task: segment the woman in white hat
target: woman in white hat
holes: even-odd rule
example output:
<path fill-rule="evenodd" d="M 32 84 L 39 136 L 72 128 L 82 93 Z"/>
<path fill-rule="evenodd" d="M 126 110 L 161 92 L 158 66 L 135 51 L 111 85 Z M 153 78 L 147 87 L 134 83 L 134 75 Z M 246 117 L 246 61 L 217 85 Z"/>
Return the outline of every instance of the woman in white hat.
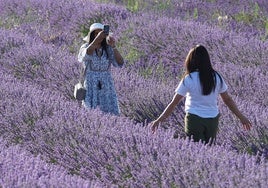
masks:
<path fill-rule="evenodd" d="M 91 108 L 99 108 L 103 111 L 112 114 L 119 115 L 120 111 L 119 110 L 118 101 L 111 72 L 111 64 L 115 67 L 120 67 L 124 64 L 124 60 L 119 52 L 116 47 L 116 43 L 115 38 L 110 35 L 104 31 L 104 25 L 100 23 L 95 23 L 90 26 L 90 30 L 87 36 L 83 40 L 87 42 L 82 45 L 79 51 L 78 57 L 78 61 L 82 63 L 86 70 L 85 79 L 84 83 L 87 90 L 85 99 L 83 102 L 84 106 Z"/>

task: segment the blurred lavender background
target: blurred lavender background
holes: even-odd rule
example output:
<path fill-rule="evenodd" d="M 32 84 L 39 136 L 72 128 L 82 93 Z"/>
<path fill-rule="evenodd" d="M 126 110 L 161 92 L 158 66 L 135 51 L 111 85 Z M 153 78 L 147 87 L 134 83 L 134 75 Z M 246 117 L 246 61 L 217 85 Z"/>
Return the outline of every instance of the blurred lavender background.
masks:
<path fill-rule="evenodd" d="M 138 1 L 130 0 L 72 0 L 68 1 L 36 0 L 0 0 L 0 83 L 0 187 L 224 187 L 266 187 L 268 183 L 268 91 L 268 2 L 264 0 L 242 0 L 238 1 L 206 0 L 157 0 Z M 183 72 L 183 62 L 190 48 L 200 43 L 207 47 L 214 66 L 225 78 L 229 86 L 229 91 L 241 110 L 249 117 L 253 124 L 253 129 L 249 132 L 242 131 L 240 123 L 220 100 L 219 106 L 222 114 L 216 146 L 210 147 L 197 143 L 193 143 L 185 137 L 183 130 L 183 103 L 178 106 L 170 119 L 163 124 L 156 135 L 152 135 L 147 125 L 162 112 L 171 99 Z M 73 97 L 73 88 L 79 77 L 80 66 L 76 57 L 83 37 L 87 34 L 90 24 L 100 22 L 109 24 L 118 41 L 117 46 L 127 61 L 123 69 L 112 70 L 120 104 L 121 116 L 112 116 L 96 110 L 87 110 L 80 107 Z"/>

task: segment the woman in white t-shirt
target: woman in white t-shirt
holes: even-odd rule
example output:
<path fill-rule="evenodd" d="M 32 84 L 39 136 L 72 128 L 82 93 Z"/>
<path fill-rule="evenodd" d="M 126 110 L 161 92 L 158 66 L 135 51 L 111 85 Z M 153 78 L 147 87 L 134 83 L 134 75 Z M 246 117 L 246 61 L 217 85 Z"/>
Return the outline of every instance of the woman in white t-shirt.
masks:
<path fill-rule="evenodd" d="M 191 49 L 188 54 L 185 61 L 186 72 L 175 91 L 175 94 L 172 100 L 161 115 L 156 120 L 151 123 L 151 128 L 154 133 L 158 127 L 159 123 L 169 117 L 178 103 L 185 97 L 186 98 L 185 105 L 185 110 L 186 114 L 185 119 L 185 131 L 188 136 L 193 138 L 197 142 L 201 140 L 206 143 L 215 140 L 218 128 L 219 118 L 220 115 L 217 103 L 218 94 L 228 107 L 240 120 L 245 130 L 249 130 L 252 126 L 249 120 L 241 113 L 232 99 L 227 92 L 227 86 L 224 80 L 217 71 L 214 70 L 211 64 L 209 55 L 205 47 L 201 45 L 198 45 Z"/>

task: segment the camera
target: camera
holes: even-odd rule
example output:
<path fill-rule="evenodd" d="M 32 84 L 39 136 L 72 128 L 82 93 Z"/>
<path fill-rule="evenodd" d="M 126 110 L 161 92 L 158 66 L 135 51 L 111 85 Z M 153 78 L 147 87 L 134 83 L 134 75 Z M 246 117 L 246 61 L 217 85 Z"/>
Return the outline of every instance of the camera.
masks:
<path fill-rule="evenodd" d="M 104 29 L 103 29 L 105 34 L 108 35 L 109 33 L 109 25 L 104 25 Z"/>

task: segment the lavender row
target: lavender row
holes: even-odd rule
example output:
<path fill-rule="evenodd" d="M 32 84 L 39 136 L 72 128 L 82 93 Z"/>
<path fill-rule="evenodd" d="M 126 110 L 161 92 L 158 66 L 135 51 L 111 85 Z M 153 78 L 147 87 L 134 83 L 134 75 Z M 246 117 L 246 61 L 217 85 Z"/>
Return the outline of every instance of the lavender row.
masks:
<path fill-rule="evenodd" d="M 267 167 L 264 159 L 259 159 L 243 154 L 239 155 L 233 152 L 228 151 L 227 147 L 216 147 L 209 148 L 180 139 L 176 140 L 172 139 L 170 130 L 160 129 L 159 135 L 152 136 L 148 129 L 133 122 L 127 118 L 107 115 L 103 114 L 97 110 L 88 111 L 71 102 L 65 100 L 55 93 L 54 94 L 45 89 L 34 87 L 28 88 L 22 83 L 18 82 L 10 76 L 3 74 L 4 79 L 1 86 L 5 83 L 14 89 L 10 91 L 8 87 L 3 87 L 1 96 L 6 100 L 1 100 L 1 110 L 5 118 L 1 118 L 1 131 L 6 140 L 11 143 L 15 141 L 32 153 L 41 155 L 45 160 L 63 167 L 71 173 L 76 174 L 86 179 L 98 180 L 105 183 L 126 186 L 141 186 L 145 185 L 156 186 L 197 186 L 196 181 L 204 187 L 216 186 L 220 187 L 237 185 L 238 186 L 245 186 L 249 177 L 263 188 L 266 182 Z M 195 162 L 195 166 L 189 170 L 191 160 Z M 195 173 L 195 169 L 200 169 L 200 173 Z M 195 160 L 198 155 L 200 163 Z M 173 167 L 169 172 L 167 167 Z M 234 168 L 240 171 L 238 175 Z M 242 179 L 246 181 L 234 181 Z M 203 169 L 210 169 L 209 172 Z M 191 181 L 187 178 L 191 176 Z M 217 174 L 218 170 L 222 173 Z M 257 176 L 252 177 L 253 173 Z"/>
<path fill-rule="evenodd" d="M 94 22 L 103 22 L 111 25 L 111 31 L 118 27 L 120 31 L 120 22 L 128 17 L 129 13 L 125 7 L 119 6 L 112 4 L 100 4 L 93 1 L 69 1 L 67 2 L 62 0 L 58 1 L 43 0 L 39 1 L 35 0 L 30 0 L 23 4 L 18 0 L 12 0 L 10 1 L 0 1 L 1 11 L 0 10 L 1 18 L 1 27 L 11 30 L 18 30 L 22 33 L 26 33 L 34 38 L 38 38 L 45 43 L 50 43 L 57 46 L 66 46 L 65 50 L 69 50 L 75 53 L 81 42 L 83 37 L 87 34 L 90 25 Z"/>
<path fill-rule="evenodd" d="M 3 35 L 8 36 L 6 41 L 3 45 L 2 66 L 6 71 L 23 80 L 27 80 L 31 84 L 46 88 L 65 96 L 67 101 L 73 101 L 72 94 L 73 85 L 77 81 L 79 74 L 79 68 L 74 56 L 65 51 L 56 51 L 58 49 L 48 44 L 40 45 L 34 41 L 38 40 L 23 35 L 22 39 L 15 35 L 10 34 L 3 30 Z M 140 122 L 149 121 L 156 118 L 161 112 L 169 101 L 178 82 L 178 80 L 171 81 L 170 85 L 156 81 L 145 80 L 132 72 L 126 73 L 121 71 L 115 73 L 116 84 L 120 98 L 120 103 L 123 115 Z M 226 63 L 224 64 L 215 64 L 223 69 L 223 73 L 228 75 L 228 81 L 230 84 L 232 93 L 242 99 L 242 103 L 248 100 L 249 94 L 257 96 L 251 99 L 252 103 L 248 103 L 244 111 L 248 111 L 254 116 L 250 118 L 255 122 L 255 127 L 267 127 L 266 119 L 267 110 L 265 107 L 265 90 L 261 90 L 268 82 L 264 82 L 267 78 L 261 65 L 254 70 L 240 66 L 240 70 L 236 70 L 230 65 Z M 183 117 L 183 110 L 180 106 L 175 114 L 170 124 L 175 128 L 180 125 L 178 128 L 182 131 Z M 230 140 L 230 135 L 237 135 L 236 131 L 235 134 L 226 134 L 226 136 L 220 137 L 224 140 Z M 254 91 L 251 87 L 246 87 L 249 81 L 255 85 Z M 257 142 L 262 142 L 265 138 L 260 137 Z M 256 75 L 264 77 L 256 80 Z M 227 120 L 232 122 L 234 118 L 228 118 Z M 246 78 L 243 74 L 247 71 Z M 223 123 L 227 126 L 231 123 Z M 226 114 L 230 113 L 226 110 Z M 42 55 L 39 54 L 42 50 Z M 256 134 L 260 135 L 261 133 Z"/>
<path fill-rule="evenodd" d="M 21 34 L 17 32 L 9 32 L 5 30 L 1 30 L 0 33 L 5 39 L 2 42 L 1 48 L 3 53 L 0 58 L 1 60 L 0 65 L 3 70 L 19 79 L 28 81 L 35 85 L 41 86 L 45 88 L 50 88 L 53 92 L 53 90 L 63 93 L 67 98 L 72 96 L 71 90 L 73 84 L 79 80 L 79 74 L 80 70 L 79 65 L 76 61 L 76 58 L 67 51 L 51 45 L 52 44 L 46 44 L 41 41 L 37 38 L 34 38 L 26 34 Z"/>
<path fill-rule="evenodd" d="M 33 85 L 38 85 L 39 87 L 48 88 L 52 91 L 60 93 L 65 96 L 67 100 L 73 101 L 72 93 L 73 85 L 79 80 L 79 72 L 81 67 L 77 62 L 74 55 L 72 55 L 65 51 L 60 50 L 48 44 L 40 44 L 35 41 L 38 39 L 33 39 L 26 35 L 22 35 L 20 39 L 18 34 L 11 34 L 4 30 L 0 33 L 4 36 L 8 36 L 6 40 L 2 41 L 2 45 L 3 52 L 0 65 L 4 71 L 21 80 L 24 80 Z M 144 94 L 147 98 L 141 98 L 140 95 L 143 90 L 135 90 L 135 96 L 130 96 L 134 93 L 131 88 L 144 87 L 144 89 L 148 88 L 148 85 L 154 85 L 154 81 L 147 81 L 130 71 L 123 70 L 125 71 L 114 72 L 117 87 L 120 98 L 122 113 L 131 118 L 133 118 L 140 122 L 146 119 L 152 119 L 156 116 L 155 112 L 160 109 L 153 103 L 159 103 L 161 110 L 164 105 L 161 101 L 167 102 L 170 96 L 163 96 L 159 102 L 155 101 L 148 102 L 148 98 L 152 99 L 156 97 L 152 92 L 152 96 L 146 95 L 147 90 L 144 90 Z M 148 107 L 147 103 L 152 103 L 156 108 L 153 115 L 149 112 L 148 113 L 143 109 L 139 112 L 137 112 L 139 107 Z M 165 90 L 166 91 L 164 95 L 166 95 L 169 89 L 175 90 L 173 88 L 163 87 L 167 84 L 162 84 L 158 81 L 160 84 L 157 89 Z M 139 99 L 143 100 L 138 108 L 135 104 Z M 122 75 L 124 79 L 121 79 Z M 129 99 L 135 99 L 133 100 L 127 100 Z"/>
<path fill-rule="evenodd" d="M 262 82 L 266 77 L 256 78 L 256 75 L 262 76 L 258 73 L 259 69 L 252 70 L 250 69 L 241 69 L 245 71 L 232 70 L 230 66 L 223 66 L 217 63 L 216 67 L 221 66 L 230 76 L 226 78 L 228 81 L 230 95 L 232 96 L 237 103 L 239 108 L 249 117 L 253 124 L 253 130 L 250 132 L 246 132 L 242 130 L 242 126 L 240 122 L 223 103 L 220 99 L 219 105 L 221 114 L 219 135 L 217 141 L 219 144 L 228 142 L 232 147 L 241 152 L 248 152 L 256 155 L 257 152 L 266 153 L 267 147 L 267 136 L 266 132 L 268 124 L 267 117 L 267 107 L 266 90 L 261 89 L 267 87 L 267 82 Z M 117 84 L 116 85 L 123 114 L 140 122 L 144 122 L 146 119 L 148 123 L 153 119 L 157 118 L 171 100 L 179 80 L 172 80 L 168 82 L 160 82 L 156 80 L 138 78 L 137 74 L 129 73 L 122 70 L 115 72 L 114 77 Z M 170 129 L 174 132 L 178 131 L 181 137 L 185 136 L 183 132 L 184 119 L 183 102 L 176 109 L 171 118 L 163 126 L 166 128 Z M 254 87 L 255 88 L 247 87 L 246 83 L 251 82 Z M 248 76 L 243 76 L 244 72 Z M 233 82 L 238 84 L 236 86 Z"/>
<path fill-rule="evenodd" d="M 237 64 L 255 64 L 259 65 L 262 62 L 266 62 L 267 56 L 264 49 L 267 49 L 267 43 L 263 43 L 255 39 L 246 39 L 236 34 L 228 32 L 217 27 L 212 27 L 206 24 L 201 24 L 197 22 L 185 22 L 178 18 L 174 19 L 166 17 L 158 17 L 153 14 L 132 16 L 122 7 L 92 3 L 89 11 L 81 1 L 76 4 L 70 3 L 49 3 L 49 1 L 31 2 L 18 10 L 18 6 L 10 6 L 17 1 L 15 0 L 9 3 L 3 2 L 3 7 L 7 7 L 3 13 L 9 15 L 17 17 L 22 17 L 19 26 L 21 31 L 40 39 L 45 42 L 62 45 L 68 45 L 69 50 L 73 52 L 78 48 L 81 41 L 74 38 L 82 38 L 86 33 L 90 24 L 88 20 L 100 20 L 108 22 L 112 25 L 117 33 L 124 32 L 123 37 L 129 40 L 127 43 L 131 42 L 130 51 L 124 51 L 125 55 L 128 56 L 136 50 L 145 55 L 135 64 L 139 67 L 145 67 L 145 73 L 149 72 L 151 66 L 157 66 L 160 72 L 163 68 L 167 75 L 171 73 L 176 76 L 179 72 L 180 66 L 175 65 L 184 59 L 189 48 L 198 43 L 206 45 L 212 53 L 212 60 L 224 62 L 233 62 L 234 59 L 238 60 Z M 25 23 L 28 17 L 39 17 L 38 23 L 30 19 L 29 24 Z M 29 15 L 28 11 L 31 6 L 40 12 L 33 12 Z M 183 6 L 198 6 L 193 3 L 185 2 Z M 148 24 L 146 20 L 152 19 L 157 20 L 152 24 Z M 63 12 L 70 12 L 74 17 L 61 13 Z M 122 46 L 129 50 L 128 45 L 122 42 Z M 41 34 L 45 32 L 51 35 L 47 37 Z M 47 25 L 53 25 L 53 27 L 43 27 Z M 132 37 L 138 40 L 131 41 Z M 36 25 L 34 31 L 32 25 Z M 135 32 L 129 32 L 132 28 Z M 199 28 L 197 33 L 195 27 Z M 232 7 L 231 3 L 228 7 Z M 54 30 L 58 30 L 56 34 Z"/>
<path fill-rule="evenodd" d="M 157 74 L 164 72 L 164 76 L 172 75 L 174 77 L 181 73 L 184 60 L 190 48 L 191 48 L 197 44 L 202 44 L 208 48 L 211 56 L 212 62 L 220 62 L 223 64 L 232 64 L 238 68 L 243 67 L 267 66 L 266 62 L 268 58 L 266 51 L 268 44 L 255 38 L 246 38 L 242 35 L 237 34 L 231 31 L 227 32 L 216 27 L 212 27 L 206 24 L 201 24 L 196 22 L 184 21 L 177 19 L 173 19 L 165 17 L 159 18 L 154 22 L 150 24 L 146 20 L 154 19 L 154 15 L 148 14 L 142 14 L 144 15 L 133 18 L 134 25 L 130 25 L 134 31 L 128 35 L 131 43 L 130 48 L 133 52 L 138 51 L 141 55 L 134 67 L 138 69 L 145 69 L 146 73 Z M 155 67 L 152 71 L 152 67 Z"/>
<path fill-rule="evenodd" d="M 228 151 L 225 147 L 206 147 L 201 144 L 196 144 L 192 143 L 187 140 L 174 140 L 170 135 L 170 131 L 160 130 L 158 135 L 152 136 L 149 130 L 135 124 L 127 118 L 105 115 L 97 110 L 86 111 L 75 106 L 74 104 L 57 102 L 54 106 L 53 114 L 39 119 L 33 124 L 26 122 L 20 122 L 21 116 L 26 116 L 29 112 L 30 103 L 25 103 L 23 111 L 14 109 L 16 115 L 16 124 L 20 130 L 24 130 L 25 134 L 21 134 L 20 144 L 25 148 L 33 153 L 41 155 L 44 160 L 54 163 L 63 167 L 73 174 L 79 175 L 85 179 L 96 179 L 109 185 L 114 184 L 118 186 L 142 186 L 146 185 L 151 186 L 196 186 L 201 185 L 205 187 L 218 186 L 216 187 L 250 186 L 249 181 L 263 188 L 267 181 L 266 177 L 267 171 L 266 164 L 263 159 L 257 159 L 244 154 L 239 155 L 233 152 Z M 50 107 L 50 100 L 44 90 L 42 97 L 37 91 L 34 92 L 40 96 L 38 100 L 31 98 L 32 102 L 32 110 L 35 111 L 33 104 L 45 104 Z M 30 94 L 32 93 L 24 89 L 25 93 Z M 27 98 L 21 98 L 22 100 L 27 102 Z M 40 98 L 46 101 L 41 103 Z M 201 169 L 197 174 L 196 169 Z M 247 178 L 254 179 L 253 182 Z M 1 122 L 2 126 L 6 122 Z M 12 134 L 12 129 L 8 134 Z M 7 116 L 6 119 L 12 118 Z M 191 180 L 187 179 L 191 176 Z M 6 137 L 7 140 L 11 138 Z"/>
<path fill-rule="evenodd" d="M 85 118 L 74 122 L 68 117 L 75 112 L 69 112 L 72 114 L 67 114 L 51 118 L 37 124 L 37 129 L 46 132 L 45 136 L 37 134 L 41 131 L 36 131 L 37 136 L 37 149 L 45 156 L 85 178 L 97 178 L 102 181 L 122 186 L 133 186 L 138 187 L 146 185 L 153 187 L 158 186 L 168 187 L 172 185 L 181 186 L 196 186 L 195 181 L 207 188 L 213 185 L 215 181 L 215 186 L 224 187 L 224 184 L 231 187 L 234 185 L 242 186 L 249 182 L 245 180 L 250 174 L 258 173 L 258 177 L 252 177 L 262 188 L 266 183 L 267 164 L 263 161 L 258 165 L 256 159 L 226 151 L 224 148 L 210 149 L 201 147 L 201 145 L 189 144 L 184 139 L 177 142 L 170 138 L 170 133 L 159 132 L 160 135 L 153 138 L 148 131 L 140 127 L 134 125 L 127 120 L 116 118 L 104 117 L 93 112 Z M 239 176 L 233 169 L 239 169 Z M 246 181 L 232 181 L 231 179 L 244 180 Z M 200 169 L 200 173 L 195 173 L 196 169 Z M 200 159 L 200 163 L 196 161 L 196 157 Z M 222 173 L 216 175 L 217 170 Z M 53 130 L 50 126 L 58 128 Z M 35 146 L 33 141 L 31 148 Z M 196 165 L 192 166 L 191 161 Z M 38 146 L 42 144 L 42 149 Z M 191 176 L 191 180 L 186 178 Z M 210 175 L 214 178 L 209 179 Z M 90 122 L 89 126 L 86 122 Z M 46 129 L 50 129 L 49 133 Z M 207 171 L 203 169 L 211 169 Z M 169 170 L 171 166 L 172 171 Z"/>
<path fill-rule="evenodd" d="M 17 49 L 7 50 L 9 52 L 4 54 L 2 59 L 3 65 L 7 68 L 7 72 L 10 72 L 18 77 L 31 81 L 32 83 L 41 85 L 46 88 L 51 88 L 51 90 L 56 90 L 62 93 L 68 98 L 72 98 L 72 86 L 77 80 L 79 69 L 74 55 L 70 55 L 66 50 L 60 50 L 47 44 L 43 44 L 38 38 L 25 37 L 28 35 L 17 34 L 13 36 L 7 32 L 3 32 L 3 36 L 9 36 L 7 44 L 14 42 L 14 38 L 19 40 L 21 40 L 17 43 L 25 42 Z M 123 90 L 121 93 L 125 93 L 122 96 L 120 101 L 123 114 L 140 122 L 146 119 L 150 120 L 154 118 L 164 107 L 172 94 L 170 91 L 174 89 L 170 87 L 169 88 L 165 87 L 165 92 L 160 94 L 165 96 L 163 100 L 153 100 L 159 97 L 152 93 L 150 97 L 147 91 L 145 90 L 143 95 L 139 95 L 141 90 L 137 90 L 138 92 L 134 95 Z M 228 77 L 235 76 L 230 82 L 231 88 L 233 84 L 237 89 L 234 94 L 238 93 L 240 95 L 250 94 L 260 96 L 253 99 L 253 103 L 257 100 L 258 105 L 253 108 L 258 109 L 262 112 L 257 116 L 263 116 L 267 113 L 263 108 L 263 104 L 266 104 L 264 96 L 265 96 L 265 90 L 260 89 L 266 86 L 265 85 L 266 81 L 260 82 L 256 77 L 254 72 L 264 76 L 260 79 L 265 79 L 265 64 L 260 66 L 256 71 L 251 71 L 251 67 L 247 69 L 250 77 L 245 77 L 242 75 L 237 78 L 237 72 L 241 72 L 240 70 L 242 67 L 238 65 L 238 71 L 226 62 L 222 64 L 217 65 L 222 68 L 227 67 L 228 72 L 224 70 L 224 76 Z M 155 49 L 149 49 L 148 54 L 152 54 L 151 56 L 153 61 L 150 65 L 150 61 L 146 61 L 147 65 L 138 66 L 148 68 L 156 66 L 154 62 L 162 58 L 169 59 L 169 56 L 174 57 L 175 53 L 170 55 L 163 52 L 160 57 L 158 54 L 154 55 Z M 172 69 L 179 73 L 181 70 L 180 66 L 174 65 L 166 63 L 164 69 L 173 65 Z M 247 85 L 247 80 L 252 80 L 255 90 L 251 90 Z M 181 109 L 178 114 L 181 114 L 179 119 L 176 120 L 174 124 L 182 124 Z M 266 57 L 261 50 L 260 53 L 257 57 L 262 57 L 263 62 L 265 62 Z M 257 122 L 265 122 L 265 118 L 259 117 L 260 121 L 253 119 Z M 147 43 L 149 42 L 145 40 L 143 41 L 138 41 L 137 44 Z M 148 85 L 149 81 L 143 81 L 143 85 Z M 155 74 L 157 76 L 159 71 L 162 71 L 161 66 Z M 147 28 L 136 24 L 137 31 L 140 27 Z M 167 24 L 159 28 L 169 28 Z M 17 35 L 21 35 L 24 39 L 18 39 Z M 207 41 L 210 44 L 214 46 L 218 44 Z M 209 33 L 213 34 L 214 30 L 210 29 Z M 261 45 L 260 49 L 265 49 L 265 46 Z M 39 55 L 40 51 L 43 51 L 42 56 Z M 233 57 L 229 60 L 237 59 L 237 57 Z M 157 34 L 154 38 L 160 39 Z M 21 50 L 22 48 L 24 52 L 16 53 Z M 188 33 L 194 25 L 193 22 Z M 148 31 L 155 30 L 154 28 L 152 29 L 147 29 Z M 218 38 L 217 34 L 212 38 Z M 13 45 L 18 46 L 15 40 L 15 44 L 10 44 Z M 135 22 L 140 24 L 144 23 L 142 22 Z M 135 68 L 130 65 L 130 69 Z M 243 39 L 241 36 L 237 39 Z M 226 76 L 225 73 L 231 73 Z M 137 17 L 140 21 L 141 17 Z M 167 20 L 171 19 L 163 19 L 163 21 Z M 221 41 L 220 37 L 217 41 Z M 261 61 L 257 61 L 257 63 L 261 63 Z M 147 96 L 143 98 L 139 96 Z M 154 41 L 151 41 L 152 46 Z M 185 52 L 186 55 L 186 48 L 184 48 Z M 245 53 L 246 54 L 254 54 L 252 53 Z M 228 70 L 235 70 L 233 72 Z M 159 23 L 163 24 L 160 20 Z M 198 37 L 197 35 L 193 40 Z M 6 50 L 4 47 L 4 53 Z M 259 105 L 262 105 L 261 109 Z"/>
<path fill-rule="evenodd" d="M 4 30 L 2 30 L 0 34 L 6 39 L 2 41 L 1 47 L 3 54 L 1 57 L 1 64 L 4 69 L 17 77 L 31 81 L 44 87 L 55 88 L 63 93 L 68 97 L 72 97 L 72 85 L 78 80 L 80 68 L 75 55 L 71 54 L 65 50 L 61 50 L 49 44 L 44 44 L 35 38 L 15 32 L 14 34 Z M 222 46 L 222 52 L 226 53 L 221 55 L 217 50 L 210 50 L 212 58 L 215 62 L 215 66 L 222 74 L 228 80 L 229 84 L 241 98 L 248 97 L 248 94 L 253 95 L 258 95 L 252 100 L 259 100 L 254 102 L 261 104 L 266 104 L 265 92 L 262 88 L 267 87 L 267 78 L 266 74 L 268 57 L 265 52 L 266 47 L 266 43 L 260 43 L 253 41 L 246 52 L 244 47 L 236 51 L 237 48 L 232 48 L 232 51 L 223 51 L 228 47 Z M 186 56 L 186 48 L 182 48 L 185 52 L 180 54 L 176 53 L 177 48 L 169 48 L 174 51 L 169 54 L 164 47 L 158 51 L 154 49 L 158 42 L 151 42 L 151 47 L 146 48 L 146 44 L 150 43 L 144 39 L 144 50 L 148 55 L 144 56 L 141 60 L 142 65 L 138 63 L 129 66 L 129 69 L 133 69 L 143 71 L 150 75 L 150 69 L 152 74 L 160 79 L 171 72 L 167 70 L 173 69 L 174 76 L 181 74 L 182 70 L 184 56 Z M 219 47 L 219 43 L 214 42 L 215 49 Z M 220 59 L 216 56 L 219 55 L 222 59 L 226 54 L 226 60 Z M 240 57 L 247 59 L 248 62 L 242 61 Z M 257 46 L 259 46 L 259 52 L 255 53 Z M 249 82 L 254 88 L 248 87 Z M 211 43 L 208 38 L 204 41 Z M 154 38 L 160 38 L 157 34 Z M 158 63 L 159 59 L 163 63 Z M 243 53 L 238 56 L 237 53 Z M 141 44 L 143 41 L 139 41 Z"/>
<path fill-rule="evenodd" d="M 222 28 L 226 31 L 232 30 L 242 34 L 242 32 L 247 36 L 255 36 L 259 38 L 266 39 L 268 35 L 266 27 L 267 22 L 268 6 L 267 1 L 263 0 L 228 1 L 221 0 L 213 1 L 196 1 L 182 0 L 180 1 L 176 0 L 166 1 L 162 0 L 158 1 L 151 1 L 149 0 L 145 2 L 143 1 L 126 1 L 123 0 L 119 1 L 112 1 L 118 4 L 123 4 L 129 7 L 132 3 L 132 7 L 128 8 L 140 12 L 150 12 L 153 14 L 160 15 L 166 17 L 179 18 L 187 21 L 192 20 L 203 23 L 206 23 L 210 25 L 215 25 Z M 138 5 L 137 7 L 134 5 Z"/>
<path fill-rule="evenodd" d="M 5 139 L 1 138 L 0 141 L 0 149 L 1 147 L 0 156 L 0 186 L 3 187 L 73 187 L 83 187 L 87 188 L 100 187 L 104 186 L 100 182 L 85 180 L 80 177 L 76 175 L 70 175 L 68 171 L 62 167 L 57 165 L 49 164 L 44 161 L 40 155 L 35 156 L 29 152 L 26 151 L 22 148 L 17 145 L 6 147 Z"/>
<path fill-rule="evenodd" d="M 212 58 L 224 62 L 215 65 L 223 71 L 224 76 L 229 78 L 232 92 L 238 96 L 237 100 L 243 109 L 250 114 L 256 128 L 251 134 L 245 134 L 238 129 L 239 123 L 228 112 L 225 107 L 221 106 L 224 118 L 219 136 L 220 143 L 230 140 L 230 145 L 209 150 L 208 155 L 204 154 L 208 150 L 180 139 L 178 141 L 171 139 L 173 129 L 161 129 L 160 134 L 153 138 L 144 127 L 129 119 L 133 119 L 139 122 L 153 119 L 164 107 L 172 95 L 178 80 L 160 81 L 163 75 L 155 80 L 146 79 L 132 72 L 114 71 L 122 112 L 127 117 L 112 117 L 108 115 L 104 115 L 98 111 L 88 111 L 79 108 L 72 98 L 72 88 L 79 73 L 79 68 L 74 54 L 70 54 L 74 49 L 66 48 L 77 34 L 76 29 L 83 33 L 85 28 L 79 28 L 73 20 L 67 20 L 68 16 L 57 20 L 57 12 L 69 12 L 73 10 L 59 4 L 41 1 L 47 3 L 47 7 L 41 10 L 49 10 L 49 23 L 57 26 L 46 31 L 45 27 L 31 33 L 32 25 L 37 25 L 34 21 L 29 24 L 20 23 L 18 28 L 22 28 L 21 32 L 13 30 L 1 30 L 1 34 L 5 40 L 1 40 L 1 117 L 1 133 L 9 143 L 20 143 L 24 148 L 45 158 L 46 160 L 64 167 L 71 173 L 88 179 L 95 178 L 108 184 L 141 186 L 145 185 L 154 186 L 198 186 L 195 182 L 201 183 L 205 187 L 251 186 L 245 183 L 251 181 L 246 178 L 256 179 L 255 183 L 262 187 L 267 183 L 265 179 L 267 172 L 266 163 L 260 159 L 230 152 L 228 148 L 234 148 L 242 152 L 261 152 L 265 156 L 267 116 L 265 93 L 263 89 L 267 87 L 266 64 L 267 57 L 265 52 L 266 44 L 254 39 L 248 40 L 239 35 L 231 34 L 223 39 L 221 30 L 209 27 L 207 36 L 211 36 L 217 43 L 210 42 L 208 37 L 203 37 L 201 32 L 193 36 L 184 52 L 177 56 L 176 51 L 170 53 L 162 48 L 161 57 L 153 46 L 158 47 L 165 38 L 161 39 L 160 32 L 167 36 L 162 30 L 157 33 L 159 27 L 147 26 L 143 20 L 147 16 L 126 19 L 124 9 L 95 4 L 91 10 L 85 11 L 81 17 L 81 25 L 85 25 L 83 17 L 92 20 L 106 16 L 97 14 L 101 9 L 108 13 L 106 20 L 121 24 L 117 31 L 123 31 L 128 24 L 130 32 L 134 28 L 136 33 L 129 32 L 123 33 L 132 40 L 132 36 L 144 37 L 142 41 L 136 40 L 130 41 L 137 51 L 142 47 L 147 54 L 140 59 L 140 64 L 133 66 L 129 64 L 129 69 L 142 68 L 140 72 L 145 76 L 152 71 L 157 76 L 159 72 L 165 72 L 167 67 L 175 73 L 180 73 L 181 69 L 172 63 L 169 59 L 180 61 L 184 57 L 188 47 L 197 42 L 204 41 L 212 49 L 220 48 L 223 40 L 226 44 L 221 49 L 220 53 Z M 168 62 L 168 66 L 160 67 L 155 73 L 152 67 L 162 58 Z M 196 158 L 189 158 L 201 154 L 200 162 L 189 171 L 189 160 L 196 162 Z M 199 26 L 205 30 L 206 25 L 193 23 L 184 31 L 193 35 L 191 31 L 194 26 Z M 174 117 L 168 125 L 178 124 L 183 119 Z M 229 43 L 236 46 L 237 41 L 242 41 L 243 49 L 230 47 Z M 155 36 L 157 42 L 150 39 L 150 32 L 156 29 Z M 158 23 L 171 20 L 164 18 L 156 22 L 158 26 L 167 25 Z M 242 171 L 238 175 L 232 169 L 241 167 Z M 175 20 L 178 27 L 182 24 L 187 27 L 187 23 Z M 180 39 L 182 44 L 188 44 L 186 39 L 186 35 Z M 236 65 L 229 63 L 234 59 L 239 59 Z M 27 5 L 31 5 L 37 2 L 36 7 L 40 5 L 36 0 Z M 175 40 L 171 36 L 169 48 Z M 61 28 L 66 28 L 65 33 L 59 32 Z M 248 65 L 253 61 L 259 66 Z M 108 15 L 120 15 L 114 19 Z M 199 173 L 195 173 L 194 169 L 202 169 Z M 182 108 L 175 113 L 182 114 Z M 254 53 L 254 49 L 259 49 L 259 53 Z M 167 167 L 175 167 L 170 172 Z M 254 88 L 246 87 L 250 83 Z M 212 169 L 211 173 L 203 169 Z M 52 13 L 49 7 L 54 7 Z M 236 36 L 236 42 L 231 43 Z M 245 59 L 239 60 L 240 55 Z M 153 44 L 147 46 L 148 41 Z M 216 174 L 219 170 L 223 174 Z M 192 180 L 187 179 L 194 175 Z M 172 28 L 167 24 L 168 30 Z M 45 30 L 48 35 L 46 40 Z M 202 40 L 196 41 L 201 36 Z M 251 45 L 246 45 L 249 40 Z M 42 32 L 40 36 L 35 34 Z M 228 48 L 230 55 L 226 52 Z M 216 181 L 215 185 L 210 184 Z M 115 13 L 119 9 L 119 14 Z M 62 41 L 62 36 L 66 36 Z"/>

